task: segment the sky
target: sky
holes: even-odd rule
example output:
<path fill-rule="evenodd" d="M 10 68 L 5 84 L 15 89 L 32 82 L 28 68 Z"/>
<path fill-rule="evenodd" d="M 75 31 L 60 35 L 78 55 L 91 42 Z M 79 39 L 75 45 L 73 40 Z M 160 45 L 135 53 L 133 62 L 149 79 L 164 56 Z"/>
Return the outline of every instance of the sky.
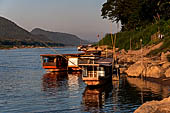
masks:
<path fill-rule="evenodd" d="M 99 34 L 100 38 L 106 34 L 106 33 L 110 33 L 111 31 L 114 33 L 118 31 L 115 23 L 111 23 L 111 22 L 105 19 L 102 19 L 101 14 L 101 12 L 102 4 L 106 2 L 106 0 L 0 0 L 0 16 L 4 17 L 14 22 L 21 27 L 29 31 L 30 31 L 35 28 L 43 28 L 41 29 L 57 32 L 70 33 L 76 35 L 80 38 L 86 40 L 97 41 L 97 35 Z"/>

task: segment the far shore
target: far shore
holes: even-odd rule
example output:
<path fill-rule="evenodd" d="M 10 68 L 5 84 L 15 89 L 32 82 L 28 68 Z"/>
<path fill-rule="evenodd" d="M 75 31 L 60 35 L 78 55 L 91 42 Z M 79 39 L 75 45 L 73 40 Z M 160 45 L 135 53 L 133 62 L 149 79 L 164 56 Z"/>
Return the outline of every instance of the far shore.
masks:
<path fill-rule="evenodd" d="M 0 47 L 0 50 L 8 50 L 17 49 L 21 49 L 34 48 L 64 48 L 75 47 L 77 46 L 61 46 L 47 47 L 38 46 L 40 47 L 36 46 L 38 47 L 29 46 L 27 47 L 23 46 L 25 47 L 8 47 L 10 48 L 6 47 Z"/>

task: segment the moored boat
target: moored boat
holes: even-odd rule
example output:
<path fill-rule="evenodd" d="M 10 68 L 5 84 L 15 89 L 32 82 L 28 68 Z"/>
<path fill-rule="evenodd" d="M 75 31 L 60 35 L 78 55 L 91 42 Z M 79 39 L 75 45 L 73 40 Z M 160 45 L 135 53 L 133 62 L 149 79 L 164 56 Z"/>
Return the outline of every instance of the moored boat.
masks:
<path fill-rule="evenodd" d="M 41 56 L 40 54 L 42 61 L 42 65 L 44 69 L 48 69 L 46 70 L 50 72 L 63 71 L 67 71 L 68 69 L 68 62 L 64 56 L 63 55 L 51 54 L 42 54 Z"/>
<path fill-rule="evenodd" d="M 78 71 L 82 69 L 79 66 L 79 56 L 85 53 L 78 53 L 76 54 L 44 54 L 40 55 L 42 60 L 42 64 L 43 68 L 50 72 L 66 71 L 70 70 L 73 71 Z"/>
<path fill-rule="evenodd" d="M 89 86 L 96 86 L 105 84 L 107 82 L 112 80 L 112 59 L 108 58 L 103 58 L 97 57 L 93 55 L 91 56 L 87 56 L 86 59 L 88 59 L 86 62 L 78 65 L 82 67 L 82 80 Z"/>

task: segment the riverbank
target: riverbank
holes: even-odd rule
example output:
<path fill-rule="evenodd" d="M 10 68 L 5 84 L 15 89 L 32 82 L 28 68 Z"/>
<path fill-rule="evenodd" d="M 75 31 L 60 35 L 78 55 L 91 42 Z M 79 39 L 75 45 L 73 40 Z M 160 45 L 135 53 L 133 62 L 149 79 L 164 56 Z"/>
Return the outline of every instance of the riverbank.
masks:
<path fill-rule="evenodd" d="M 49 48 L 48 47 L 40 46 L 34 47 L 36 46 L 22 46 L 18 47 L 14 46 L 15 47 L 0 47 L 0 50 L 5 50 L 18 49 L 31 48 Z M 50 47 L 51 48 L 68 48 L 71 47 L 69 48 L 74 47 L 76 46 L 52 46 L 54 47 Z"/>
<path fill-rule="evenodd" d="M 150 82 L 149 84 L 151 84 L 152 84 L 153 90 L 157 90 L 156 86 L 158 86 L 163 85 L 166 90 L 166 91 L 167 92 L 163 92 L 164 94 L 163 98 L 169 97 L 168 96 L 169 89 L 170 83 L 170 63 L 169 61 L 170 51 L 165 52 L 167 53 L 162 52 L 162 53 L 151 57 L 147 55 L 149 54 L 148 53 L 161 47 L 162 46 L 162 42 L 158 43 L 160 44 L 153 45 L 149 47 L 145 47 L 139 50 L 130 50 L 126 52 L 127 51 L 123 50 L 119 52 L 121 54 L 117 55 L 119 62 L 120 62 L 124 64 L 131 64 L 126 66 L 128 67 L 122 71 L 124 72 L 122 73 L 126 73 L 128 77 L 131 77 L 135 79 L 132 83 L 135 83 L 137 80 L 134 78 L 143 78 L 141 79 Z M 164 112 L 168 112 L 170 111 L 169 107 L 170 103 L 170 97 L 168 100 L 168 98 L 161 101 L 155 101 L 147 102 L 140 107 L 134 112 L 137 113 L 150 113 L 150 112 L 154 113 L 159 111 L 161 113 L 164 111 Z M 144 82 L 145 83 L 140 83 L 144 86 L 143 87 L 147 87 L 148 86 L 148 83 Z M 139 88 L 140 87 L 142 87 L 140 84 Z M 164 91 L 165 91 L 165 90 L 161 89 Z"/>

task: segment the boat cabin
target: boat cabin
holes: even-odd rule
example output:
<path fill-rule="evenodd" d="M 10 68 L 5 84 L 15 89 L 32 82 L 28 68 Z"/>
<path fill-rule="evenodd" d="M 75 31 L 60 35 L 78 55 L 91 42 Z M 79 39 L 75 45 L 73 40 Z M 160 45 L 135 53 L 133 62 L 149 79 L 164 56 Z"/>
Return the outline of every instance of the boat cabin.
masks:
<path fill-rule="evenodd" d="M 113 79 L 112 78 L 112 64 L 111 60 L 100 58 L 102 59 L 96 60 L 98 61 L 92 60 L 91 63 L 81 64 L 80 65 L 82 68 L 82 79 L 87 85 L 92 86 L 101 85 L 108 81 L 109 80 Z"/>
<path fill-rule="evenodd" d="M 64 56 L 55 54 L 43 54 L 45 55 L 40 55 L 42 60 L 42 65 L 44 69 L 47 69 L 47 71 L 63 71 L 67 70 L 68 62 Z"/>
<path fill-rule="evenodd" d="M 81 69 L 79 66 L 80 60 L 80 56 L 84 54 L 85 53 L 78 53 L 74 54 L 64 54 L 68 61 L 68 67 L 69 71 L 80 71 Z"/>

